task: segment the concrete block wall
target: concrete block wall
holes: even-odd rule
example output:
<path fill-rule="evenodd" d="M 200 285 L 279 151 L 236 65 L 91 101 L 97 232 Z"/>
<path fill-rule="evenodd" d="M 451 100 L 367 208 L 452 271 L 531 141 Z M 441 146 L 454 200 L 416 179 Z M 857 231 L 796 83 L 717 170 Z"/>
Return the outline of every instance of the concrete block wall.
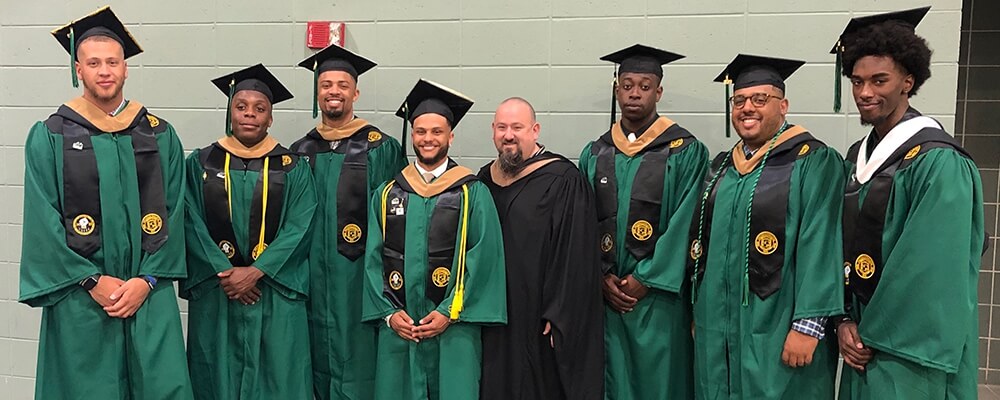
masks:
<path fill-rule="evenodd" d="M 223 135 L 226 99 L 208 80 L 251 64 L 264 62 L 298 97 L 277 107 L 272 134 L 287 145 L 311 128 L 311 73 L 293 66 L 312 52 L 305 47 L 306 20 L 346 21 L 346 46 L 381 64 L 360 79 L 361 96 L 356 112 L 398 138 L 402 122 L 391 114 L 420 76 L 448 85 L 477 100 L 472 112 L 458 127 L 452 155 L 474 170 L 496 154 L 490 139 L 490 122 L 497 103 L 508 96 L 524 96 L 536 106 L 542 126 L 541 142 L 574 159 L 584 145 L 607 129 L 612 66 L 598 61 L 599 56 L 638 42 L 685 54 L 687 58 L 666 67 L 660 111 L 691 130 L 717 153 L 736 141 L 724 137 L 723 88 L 710 80 L 739 52 L 803 59 L 810 62 L 788 81 L 792 122 L 804 125 L 829 144 L 841 150 L 868 131 L 860 125 L 845 81 L 843 113 L 832 113 L 833 57 L 827 53 L 850 17 L 929 4 L 933 9 L 918 30 L 934 48 L 933 77 L 914 101 L 916 107 L 954 128 L 962 0 L 836 0 L 820 1 L 752 0 L 514 0 L 502 2 L 463 0 L 298 0 L 280 1 L 246 0 L 30 0 L 0 0 L 0 205 L 0 366 L 0 400 L 32 398 L 40 311 L 17 303 L 18 263 L 21 249 L 23 146 L 28 127 L 80 92 L 69 85 L 68 57 L 48 32 L 109 2 L 146 51 L 131 60 L 125 92 L 174 125 L 187 149 L 202 147 Z"/>

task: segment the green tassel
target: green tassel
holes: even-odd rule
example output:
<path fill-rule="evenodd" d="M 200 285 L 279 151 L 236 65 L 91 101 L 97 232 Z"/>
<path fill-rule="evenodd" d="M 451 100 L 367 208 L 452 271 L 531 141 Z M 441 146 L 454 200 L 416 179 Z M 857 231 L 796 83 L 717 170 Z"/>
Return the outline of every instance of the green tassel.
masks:
<path fill-rule="evenodd" d="M 610 118 L 610 126 L 613 127 L 616 122 L 616 98 L 615 94 L 617 83 L 617 70 L 613 74 L 612 91 L 611 102 L 610 107 L 611 111 Z"/>
<path fill-rule="evenodd" d="M 730 85 L 732 82 L 727 74 L 724 81 L 725 91 L 725 97 L 726 111 L 724 124 L 725 126 L 725 137 L 730 139 L 731 135 L 731 118 Z"/>
<path fill-rule="evenodd" d="M 229 92 L 227 105 L 226 122 L 226 135 L 231 136 L 233 135 L 231 127 L 231 121 L 232 113 L 231 109 L 233 97 L 235 93 L 235 80 L 233 79 L 230 83 L 229 88 Z"/>
<path fill-rule="evenodd" d="M 834 113 L 840 113 L 842 108 L 842 48 L 838 42 L 837 46 L 835 66 L 835 77 L 834 100 Z"/>
<path fill-rule="evenodd" d="M 404 103 L 403 108 L 404 112 L 404 116 L 402 130 L 401 143 L 403 154 L 404 160 L 407 156 L 407 148 L 406 144 L 407 130 L 407 126 L 409 118 L 409 111 L 408 104 Z"/>
<path fill-rule="evenodd" d="M 312 118 L 316 118 L 318 114 L 318 101 L 319 103 L 318 94 L 318 79 L 319 75 L 318 66 L 318 61 L 314 61 L 314 65 L 313 70 L 314 74 L 313 81 L 313 101 Z"/>
<path fill-rule="evenodd" d="M 79 86 L 77 74 L 75 70 L 76 56 L 76 49 L 75 32 L 73 27 L 70 27 L 69 37 L 70 45 L 70 67 L 72 84 L 75 89 Z"/>

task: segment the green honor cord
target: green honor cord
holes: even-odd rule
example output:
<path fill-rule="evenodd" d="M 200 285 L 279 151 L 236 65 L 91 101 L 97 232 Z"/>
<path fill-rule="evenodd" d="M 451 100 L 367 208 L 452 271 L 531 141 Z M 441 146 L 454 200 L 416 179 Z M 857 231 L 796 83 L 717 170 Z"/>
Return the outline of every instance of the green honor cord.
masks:
<path fill-rule="evenodd" d="M 749 263 L 750 241 L 750 236 L 752 209 L 754 194 L 764 167 L 769 156 L 778 138 L 791 126 L 785 121 L 777 133 L 771 140 L 767 149 L 761 161 L 755 169 L 760 169 L 760 172 L 756 174 L 751 188 L 750 195 L 747 205 L 745 237 L 746 251 L 744 261 L 743 287 L 742 294 L 742 306 L 746 308 L 749 304 L 750 289 L 749 286 Z"/>

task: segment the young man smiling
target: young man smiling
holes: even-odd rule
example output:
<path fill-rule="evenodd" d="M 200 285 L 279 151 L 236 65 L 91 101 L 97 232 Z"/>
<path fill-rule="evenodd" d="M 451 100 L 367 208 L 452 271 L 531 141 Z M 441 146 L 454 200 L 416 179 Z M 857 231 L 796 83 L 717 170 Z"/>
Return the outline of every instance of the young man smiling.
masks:
<path fill-rule="evenodd" d="M 369 213 L 362 320 L 378 324 L 375 394 L 377 400 L 407 399 L 412 400 L 466 400 L 479 398 L 483 326 L 507 323 L 506 284 L 502 235 L 496 209 L 489 191 L 469 169 L 460 166 L 447 156 L 454 137 L 453 130 L 474 103 L 452 89 L 420 79 L 396 114 L 412 125 L 412 141 L 417 160 L 376 191 Z"/>
<path fill-rule="evenodd" d="M 966 151 L 935 121 L 910 106 L 910 100 L 930 77 L 931 49 L 913 30 L 930 7 L 852 19 L 835 50 L 843 52 L 843 74 L 851 80 L 852 92 L 862 123 L 873 127 L 869 134 L 849 148 L 846 162 L 850 175 L 844 199 L 844 262 L 850 313 L 837 322 L 839 342 L 845 365 L 841 398 L 858 400 L 877 399 L 935 400 L 976 398 L 977 394 L 978 327 L 976 310 L 978 273 L 985 239 L 981 181 L 977 167 Z"/>

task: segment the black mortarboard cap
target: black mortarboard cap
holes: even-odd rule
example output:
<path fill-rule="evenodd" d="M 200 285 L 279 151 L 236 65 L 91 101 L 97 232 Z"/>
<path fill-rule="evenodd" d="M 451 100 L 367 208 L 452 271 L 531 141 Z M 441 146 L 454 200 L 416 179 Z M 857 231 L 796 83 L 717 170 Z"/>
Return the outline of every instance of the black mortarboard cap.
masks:
<path fill-rule="evenodd" d="M 836 54 L 843 39 L 850 34 L 868 26 L 894 20 L 900 21 L 908 24 L 915 28 L 930 10 L 931 6 L 923 7 L 900 11 L 857 17 L 851 19 L 845 29 L 838 37 L 838 43 L 831 49 L 830 54 Z"/>
<path fill-rule="evenodd" d="M 333 44 L 317 52 L 299 63 L 298 66 L 320 73 L 330 71 L 345 71 L 357 80 L 358 76 L 363 74 L 377 65 L 376 63 L 337 45 Z"/>
<path fill-rule="evenodd" d="M 131 34 L 113 12 L 109 6 L 105 6 L 90 14 L 50 32 L 70 56 L 70 65 L 72 72 L 72 79 L 74 88 L 78 86 L 76 74 L 74 65 L 76 61 L 76 51 L 80 42 L 89 37 L 96 36 L 107 36 L 122 45 L 125 60 L 144 51 Z"/>
<path fill-rule="evenodd" d="M 472 99 L 450 88 L 428 80 L 420 79 L 405 98 L 395 115 L 403 119 L 401 142 L 405 158 L 406 154 L 406 147 L 407 125 L 412 123 L 418 116 L 428 113 L 435 113 L 441 115 L 447 119 L 453 129 L 470 109 L 474 103 Z"/>
<path fill-rule="evenodd" d="M 804 61 L 752 55 L 738 54 L 713 81 L 723 83 L 728 80 L 732 80 L 734 90 L 765 84 L 774 86 L 785 91 L 784 81 L 805 63 Z"/>
<path fill-rule="evenodd" d="M 420 79 L 407 96 L 395 115 L 406 120 L 411 123 L 416 117 L 428 113 L 434 113 L 444 116 L 449 122 L 453 129 L 471 108 L 474 102 L 466 96 L 452 89 L 431 81 Z"/>
<path fill-rule="evenodd" d="M 834 111 L 839 113 L 841 109 L 841 82 L 842 56 L 844 48 L 843 40 L 851 34 L 865 27 L 889 21 L 899 21 L 911 25 L 914 29 L 929 11 L 931 6 L 917 8 L 852 18 L 844 30 L 838 37 L 837 41 L 831 50 L 829 54 L 836 54 L 835 67 L 835 78 Z"/>
<path fill-rule="evenodd" d="M 272 105 L 291 99 L 293 96 L 287 88 L 265 67 L 261 63 L 217 78 L 211 81 L 218 89 L 228 96 L 226 127 L 227 134 L 231 134 L 230 126 L 231 118 L 231 105 L 233 96 L 238 92 L 244 90 L 251 90 L 259 92 L 269 99 Z"/>
<path fill-rule="evenodd" d="M 634 45 L 599 58 L 602 60 L 612 62 L 619 64 L 618 73 L 632 72 L 641 73 L 651 73 L 661 77 L 663 76 L 662 65 L 684 58 L 685 56 L 667 51 L 639 44 Z"/>
<path fill-rule="evenodd" d="M 315 98 L 318 92 L 318 78 L 321 73 L 329 71 L 344 71 L 353 77 L 356 83 L 358 81 L 358 77 L 376 66 L 376 63 L 335 44 L 332 44 L 312 55 L 299 63 L 298 66 L 313 71 L 313 119 L 318 115 L 318 100 Z"/>

